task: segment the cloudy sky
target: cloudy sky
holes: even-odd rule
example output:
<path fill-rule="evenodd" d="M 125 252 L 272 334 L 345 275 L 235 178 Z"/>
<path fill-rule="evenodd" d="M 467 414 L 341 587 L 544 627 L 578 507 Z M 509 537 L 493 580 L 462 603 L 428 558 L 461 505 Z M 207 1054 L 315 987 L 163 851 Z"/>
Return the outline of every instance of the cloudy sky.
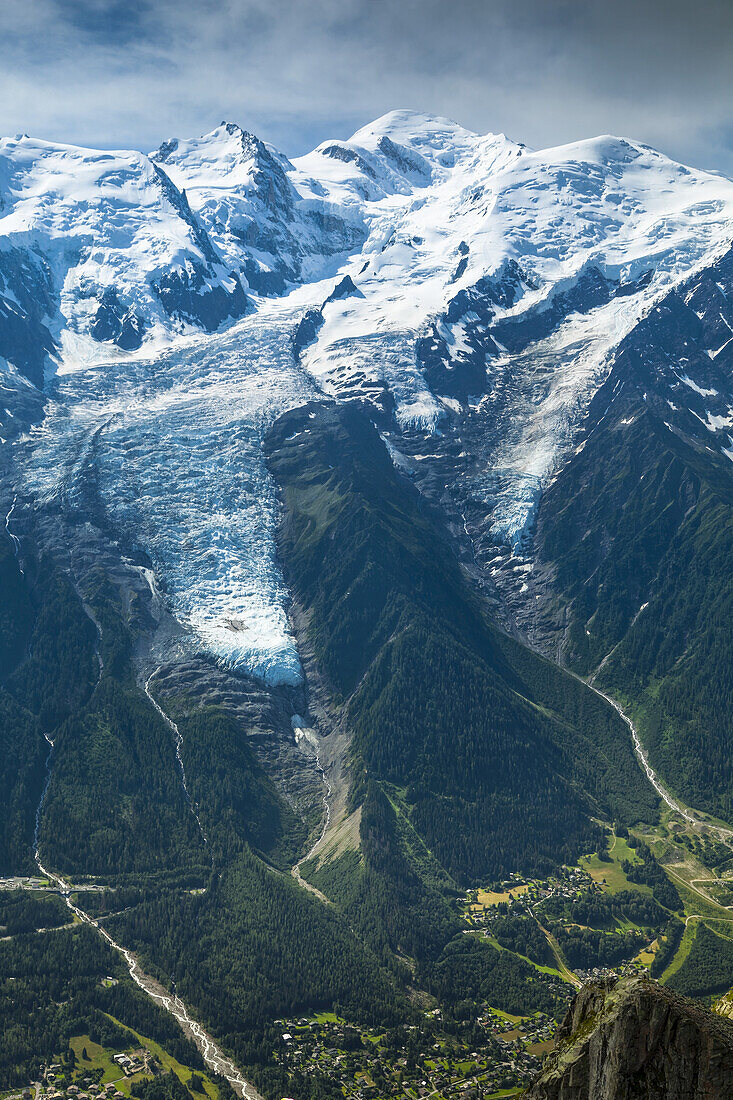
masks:
<path fill-rule="evenodd" d="M 24 132 L 57 140 L 103 147 L 155 148 L 164 138 L 202 133 L 225 119 L 236 121 L 295 156 L 328 137 L 346 137 L 358 127 L 395 106 L 446 115 L 478 131 L 501 131 L 536 148 L 609 131 L 643 140 L 687 162 L 733 174 L 733 0 L 451 0 L 0 0 L 0 134 Z"/>

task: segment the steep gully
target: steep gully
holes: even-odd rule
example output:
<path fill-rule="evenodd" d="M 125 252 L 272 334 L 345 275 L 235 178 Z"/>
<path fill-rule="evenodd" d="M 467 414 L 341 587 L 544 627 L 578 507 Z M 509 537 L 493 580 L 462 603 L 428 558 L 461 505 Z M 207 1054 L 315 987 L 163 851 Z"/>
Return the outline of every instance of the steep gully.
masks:
<path fill-rule="evenodd" d="M 190 795 L 187 783 L 186 774 L 181 752 L 183 739 L 178 726 L 165 712 L 152 695 L 150 688 L 150 684 L 160 671 L 160 667 L 150 675 L 143 685 L 144 693 L 158 714 L 173 734 L 177 761 L 180 773 L 182 788 L 192 814 L 197 824 L 199 832 L 205 846 L 209 849 L 208 839 L 204 831 L 197 808 Z M 210 857 L 213 865 L 213 859 L 209 850 Z"/>
<path fill-rule="evenodd" d="M 54 740 L 46 733 L 49 750 L 46 761 L 46 775 L 43 790 L 36 810 L 34 832 L 34 858 L 40 874 L 56 886 L 72 914 L 82 923 L 94 929 L 124 960 L 131 978 L 148 997 L 174 1017 L 187 1037 L 191 1039 L 199 1050 L 206 1065 L 215 1073 L 224 1077 L 238 1095 L 247 1100 L 263 1100 L 251 1083 L 246 1080 L 233 1061 L 226 1056 L 199 1022 L 193 1018 L 185 1004 L 177 995 L 168 993 L 158 982 L 144 971 L 132 952 L 116 941 L 104 927 L 73 900 L 73 887 L 60 875 L 47 868 L 42 861 L 39 848 L 39 833 L 42 812 L 51 780 L 54 748 Z M 149 688 L 155 673 L 144 683 L 144 691 L 154 708 L 174 735 L 176 754 L 181 774 L 182 785 L 190 808 L 196 820 L 204 843 L 208 845 L 196 808 L 189 794 L 181 752 L 182 736 L 178 727 L 163 710 L 152 696 Z M 12 542 L 19 569 L 23 572 L 20 556 L 20 541 L 9 529 L 16 503 L 15 499 L 5 518 L 5 529 Z M 104 666 L 98 653 L 100 678 Z M 92 621 L 99 632 L 99 625 L 90 613 Z"/>
<path fill-rule="evenodd" d="M 322 843 L 330 827 L 331 821 L 331 812 L 330 801 L 332 793 L 332 787 L 321 760 L 319 743 L 316 734 L 310 729 L 298 723 L 298 716 L 293 717 L 293 727 L 297 741 L 305 740 L 314 749 L 316 770 L 320 773 L 324 787 L 323 803 L 324 811 L 323 825 L 319 836 L 306 854 L 291 868 L 291 874 L 298 884 L 307 890 L 326 904 L 331 904 L 329 900 L 322 892 L 301 877 L 301 866 L 312 858 Z"/>
<path fill-rule="evenodd" d="M 19 570 L 22 576 L 25 574 L 20 556 L 20 540 L 10 529 L 10 522 L 16 507 L 17 500 L 17 496 L 14 496 L 11 506 L 5 517 L 4 527 L 6 532 L 12 543 Z"/>

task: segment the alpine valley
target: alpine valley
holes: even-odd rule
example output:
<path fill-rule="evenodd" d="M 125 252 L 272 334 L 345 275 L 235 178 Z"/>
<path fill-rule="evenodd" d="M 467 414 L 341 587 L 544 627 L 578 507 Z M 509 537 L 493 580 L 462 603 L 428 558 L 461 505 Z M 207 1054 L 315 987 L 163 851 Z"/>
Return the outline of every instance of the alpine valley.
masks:
<path fill-rule="evenodd" d="M 559 1031 L 548 1083 L 530 1095 L 586 1097 L 562 1085 L 564 1061 L 607 1045 L 618 1082 L 626 1071 L 619 1021 L 662 1013 L 687 1035 L 701 1096 L 712 1096 L 733 1041 L 733 743 L 733 180 L 683 166 L 638 142 L 607 136 L 541 151 L 416 112 L 395 111 L 294 161 L 231 122 L 199 138 L 171 138 L 153 153 L 94 151 L 20 136 L 0 141 L 0 998 L 0 1093 L 35 1086 L 38 1098 L 102 1097 L 317 1100 L 518 1095 L 536 1076 L 574 993 L 590 979 Z"/>

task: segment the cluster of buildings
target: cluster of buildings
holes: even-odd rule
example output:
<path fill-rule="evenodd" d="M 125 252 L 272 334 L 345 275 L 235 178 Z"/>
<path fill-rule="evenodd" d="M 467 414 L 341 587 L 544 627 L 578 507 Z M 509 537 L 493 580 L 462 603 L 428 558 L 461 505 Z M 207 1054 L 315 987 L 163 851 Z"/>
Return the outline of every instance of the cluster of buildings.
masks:
<path fill-rule="evenodd" d="M 574 972 L 584 983 L 592 981 L 597 982 L 608 978 L 619 977 L 628 974 L 638 974 L 641 972 L 647 972 L 649 968 L 635 959 L 612 967 L 595 967 L 588 970 L 576 969 Z"/>
<path fill-rule="evenodd" d="M 37 1100 L 128 1100 L 115 1082 L 101 1083 L 102 1068 L 84 1070 L 81 1066 L 77 1066 L 76 1083 L 70 1083 L 71 1072 L 69 1066 L 63 1066 L 60 1062 L 42 1067 L 40 1082 L 35 1087 Z M 112 1059 L 119 1068 L 121 1076 L 130 1077 L 139 1073 L 156 1074 L 159 1069 L 159 1062 L 149 1051 L 142 1048 L 131 1052 L 113 1054 Z M 22 1095 L 22 1100 L 35 1100 L 33 1088 L 27 1088 Z"/>
<path fill-rule="evenodd" d="M 150 1052 L 144 1049 L 139 1049 L 141 1050 L 128 1053 L 119 1053 L 112 1056 L 114 1061 L 122 1070 L 126 1077 L 132 1076 L 137 1073 L 144 1072 L 151 1074 L 156 1072 L 157 1064 L 155 1059 L 151 1056 Z"/>
<path fill-rule="evenodd" d="M 507 1019 L 488 1013 L 479 1023 L 492 1040 L 486 1049 L 463 1047 L 453 1037 L 446 1043 L 434 1034 L 424 1034 L 420 1049 L 410 1043 L 411 1055 L 404 1054 L 396 1059 L 394 1050 L 386 1049 L 375 1032 L 361 1032 L 340 1022 L 289 1021 L 282 1033 L 282 1049 L 275 1055 L 282 1063 L 308 1071 L 320 1071 L 342 1090 L 347 1100 L 376 1100 L 385 1095 L 402 1096 L 408 1100 L 437 1095 L 447 1100 L 482 1100 L 498 1090 L 524 1086 L 538 1071 L 541 1061 L 525 1047 L 551 1038 L 552 1024 L 547 1016 L 532 1020 L 510 1038 L 502 1039 L 498 1033 L 507 1029 Z M 406 1031 L 415 1035 L 421 1029 L 411 1024 Z M 440 1009 L 426 1014 L 437 1021 Z M 497 1056 L 494 1038 L 500 1048 Z"/>
<path fill-rule="evenodd" d="M 476 926 L 489 915 L 497 916 L 505 913 L 515 907 L 520 910 L 550 898 L 556 898 L 563 901 L 572 901 L 590 893 L 602 893 L 603 889 L 591 876 L 588 872 L 578 867 L 562 867 L 556 877 L 545 880 L 527 880 L 516 875 L 500 885 L 505 899 L 482 904 L 479 899 L 482 891 L 472 890 L 467 896 L 464 915 L 469 926 Z"/>
<path fill-rule="evenodd" d="M 60 1064 L 54 1064 L 44 1070 L 39 1091 L 39 1100 L 128 1100 L 113 1082 L 103 1085 L 87 1079 L 83 1080 L 82 1085 L 72 1084 L 67 1083 Z"/>

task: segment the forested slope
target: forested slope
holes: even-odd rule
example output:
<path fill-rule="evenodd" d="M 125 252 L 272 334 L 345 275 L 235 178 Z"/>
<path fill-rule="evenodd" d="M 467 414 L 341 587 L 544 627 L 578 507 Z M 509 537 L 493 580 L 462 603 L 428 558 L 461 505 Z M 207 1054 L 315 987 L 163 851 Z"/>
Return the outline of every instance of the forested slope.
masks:
<path fill-rule="evenodd" d="M 463 576 L 435 518 L 396 469 L 367 415 L 355 406 L 309 406 L 283 416 L 268 437 L 269 465 L 282 487 L 285 514 L 280 547 L 290 586 L 308 615 L 308 638 L 334 699 L 344 703 L 354 735 L 353 802 L 361 801 L 369 776 L 393 784 L 404 793 L 411 821 L 448 872 L 464 881 L 521 867 L 531 869 L 571 857 L 595 841 L 589 813 L 603 813 L 628 820 L 654 814 L 655 802 L 633 758 L 625 727 L 603 703 L 584 701 L 585 689 L 499 632 L 487 620 Z"/>
<path fill-rule="evenodd" d="M 733 815 L 733 653 L 730 630 L 733 607 L 733 465 L 713 448 L 710 436 L 701 429 L 702 415 L 684 417 L 675 407 L 679 385 L 673 371 L 693 370 L 706 394 L 716 394 L 721 368 L 699 352 L 703 323 L 677 299 L 648 318 L 625 344 L 613 373 L 591 406 L 586 441 L 550 487 L 540 507 L 536 544 L 540 561 L 553 566 L 555 586 L 569 612 L 563 659 L 584 676 L 595 673 L 597 684 L 632 708 L 653 765 L 672 788 L 693 805 L 728 819 Z"/>
<path fill-rule="evenodd" d="M 93 875 L 109 889 L 81 891 L 79 902 L 91 912 L 102 913 L 120 941 L 140 952 L 148 968 L 168 987 L 174 982 L 184 999 L 232 1054 L 255 1073 L 272 1074 L 272 1019 L 279 1014 L 339 1008 L 353 1018 L 395 1024 L 410 1012 L 394 977 L 370 947 L 362 943 L 341 914 L 311 897 L 287 873 L 306 842 L 308 829 L 254 757 L 245 726 L 224 709 L 181 691 L 160 698 L 180 724 L 187 797 L 172 731 L 144 693 L 131 663 L 132 637 L 112 583 L 89 586 L 93 605 L 86 609 L 68 576 L 45 560 L 37 561 L 27 538 L 24 575 L 19 570 L 9 541 L 4 559 L 6 648 L 0 694 L 4 797 L 1 873 L 38 873 L 33 858 L 34 826 L 39 805 L 39 847 L 46 866 L 75 880 Z M 0 1049 L 0 1081 L 26 1080 L 38 1063 L 63 1048 L 70 1034 L 102 1034 L 113 1047 L 119 1035 L 100 1013 L 115 1000 L 100 989 L 99 972 L 119 974 L 117 957 L 92 930 L 25 937 L 26 924 L 9 914 L 2 919 L 14 939 L 2 945 L 5 962 L 18 981 L 12 986 L 0 979 L 0 1020 L 8 1029 Z M 31 1026 L 19 1026 L 16 1007 L 35 999 L 39 1007 Z M 51 926 L 69 918 L 67 909 L 57 898 L 60 911 L 43 914 Z M 143 1030 L 137 1001 L 134 1010 L 119 1017 Z M 275 1074 L 269 1092 L 281 1094 L 288 1085 Z M 178 1026 L 164 1017 L 169 1032 L 177 1042 Z M 86 953 L 87 965 L 78 967 L 79 952 Z M 75 971 L 68 981 L 62 976 L 67 965 Z"/>

